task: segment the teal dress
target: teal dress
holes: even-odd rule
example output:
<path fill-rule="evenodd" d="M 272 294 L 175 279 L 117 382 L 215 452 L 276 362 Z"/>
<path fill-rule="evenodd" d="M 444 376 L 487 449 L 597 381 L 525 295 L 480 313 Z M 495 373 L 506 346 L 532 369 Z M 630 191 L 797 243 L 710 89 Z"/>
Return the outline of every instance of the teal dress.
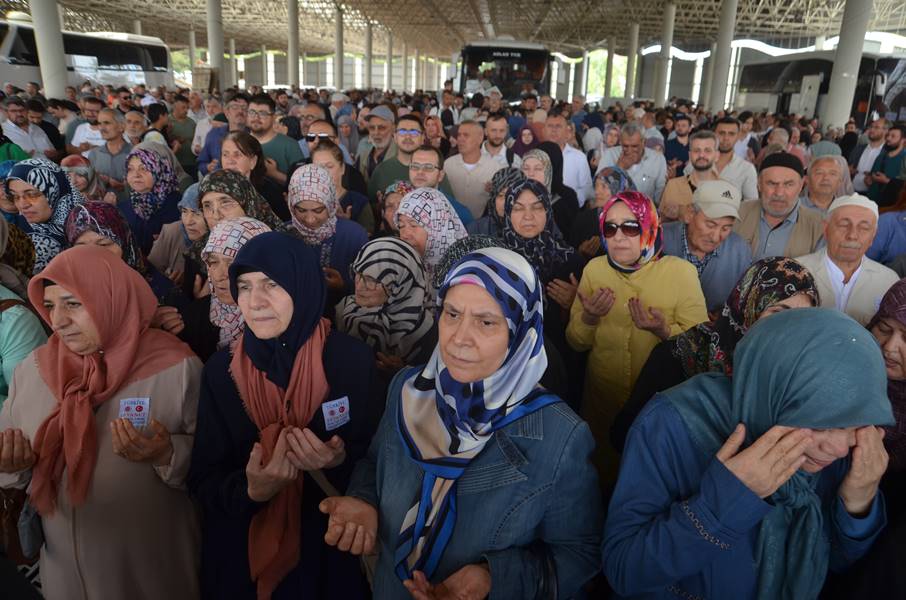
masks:
<path fill-rule="evenodd" d="M 21 305 L 17 305 L 0 312 L 0 409 L 8 396 L 10 383 L 17 365 L 36 348 L 44 344 L 47 340 L 47 336 L 38 317 L 28 307 Z M 17 295 L 5 287 L 0 286 L 0 301 L 13 300 L 22 300 Z"/>

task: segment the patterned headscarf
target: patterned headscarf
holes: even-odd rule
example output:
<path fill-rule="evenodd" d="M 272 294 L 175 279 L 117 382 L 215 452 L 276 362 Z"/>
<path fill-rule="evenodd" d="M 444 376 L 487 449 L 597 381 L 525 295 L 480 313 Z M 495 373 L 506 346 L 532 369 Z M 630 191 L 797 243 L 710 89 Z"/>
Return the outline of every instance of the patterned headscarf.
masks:
<path fill-rule="evenodd" d="M 212 192 L 227 195 L 240 204 L 246 216 L 261 222 L 265 224 L 273 230 L 283 230 L 283 224 L 266 201 L 257 191 L 249 179 L 233 171 L 221 169 L 208 175 L 199 183 L 198 194 L 198 202 L 203 202 L 205 194 Z"/>
<path fill-rule="evenodd" d="M 145 169 L 152 175 L 154 182 L 151 191 L 139 193 L 134 190 L 130 190 L 130 198 L 134 210 L 141 219 L 147 220 L 161 208 L 171 194 L 178 189 L 178 179 L 170 163 L 159 154 L 151 150 L 142 148 L 134 148 L 129 154 L 126 161 L 127 165 L 134 158 L 138 158 Z"/>
<path fill-rule="evenodd" d="M 460 219 L 443 193 L 433 188 L 422 187 L 415 190 L 403 197 L 395 217 L 397 228 L 399 227 L 399 217 L 404 214 L 415 221 L 426 230 L 428 234 L 425 252 L 422 258 L 429 275 L 433 274 L 434 267 L 438 264 L 444 253 L 455 241 L 468 235 Z"/>
<path fill-rule="evenodd" d="M 896 381 L 888 379 L 887 388 L 888 397 L 891 403 L 896 424 L 892 426 L 885 426 L 885 436 L 883 441 L 890 458 L 890 470 L 897 470 L 906 469 L 906 381 Z M 892 319 L 906 326 L 906 279 L 901 279 L 886 292 L 882 300 L 878 311 L 867 326 L 870 331 L 883 319 Z"/>
<path fill-rule="evenodd" d="M 66 219 L 72 207 L 85 201 L 83 196 L 73 188 L 65 172 L 56 164 L 44 158 L 32 158 L 18 162 L 10 171 L 6 181 L 6 192 L 10 195 L 9 180 L 20 180 L 32 186 L 43 193 L 51 209 L 51 216 L 46 222 L 31 224 L 32 231 L 28 234 L 34 245 L 36 256 L 34 267 L 34 275 L 44 269 L 51 259 L 62 251 L 65 245 L 65 235 L 64 228 Z"/>
<path fill-rule="evenodd" d="M 535 159 L 542 162 L 544 170 L 544 185 L 550 193 L 553 179 L 553 167 L 549 155 L 541 149 L 533 149 L 523 154 L 523 166 L 526 160 Z"/>
<path fill-rule="evenodd" d="M 101 183 L 93 166 L 87 159 L 80 154 L 76 154 L 68 156 L 61 161 L 60 166 L 69 175 L 76 174 L 85 178 L 87 182 L 87 187 L 83 194 L 87 201 L 101 201 L 106 190 L 103 184 Z"/>
<path fill-rule="evenodd" d="M 388 185 L 384 192 L 384 198 L 388 195 L 397 193 L 403 196 L 416 189 L 408 180 L 399 180 L 389 185 Z"/>
<path fill-rule="evenodd" d="M 505 247 L 518 253 L 529 261 L 537 273 L 541 281 L 545 285 L 551 281 L 554 269 L 568 260 L 574 254 L 574 250 L 564 243 L 559 234 L 555 232 L 550 196 L 546 188 L 535 180 L 526 179 L 509 188 L 506 194 L 504 213 L 505 219 L 502 235 Z M 512 223 L 512 211 L 517 199 L 525 191 L 532 192 L 542 203 L 546 213 L 546 222 L 543 230 L 535 238 L 525 238 L 516 232 Z"/>
<path fill-rule="evenodd" d="M 672 339 L 672 353 L 680 362 L 687 377 L 708 372 L 717 372 L 732 376 L 734 350 L 747 331 L 767 308 L 800 293 L 807 294 L 814 306 L 819 305 L 819 294 L 813 277 L 807 269 L 795 260 L 783 257 L 773 257 L 757 261 L 746 270 L 727 299 L 718 318 L 712 323 L 702 323 Z"/>
<path fill-rule="evenodd" d="M 27 300 L 28 275 L 30 275 L 34 266 L 35 254 L 33 244 L 26 234 L 17 227 L 0 218 L 0 284 L 20 296 L 23 300 Z"/>
<path fill-rule="evenodd" d="M 614 269 L 626 273 L 630 273 L 640 269 L 650 262 L 657 260 L 660 256 L 662 248 L 662 231 L 656 206 L 648 197 L 638 191 L 625 191 L 611 197 L 602 209 L 599 220 L 599 229 L 601 233 L 605 251 L 607 246 L 603 233 L 607 212 L 617 202 L 624 202 L 636 218 L 641 227 L 640 246 L 641 254 L 633 265 L 621 265 L 613 261 L 608 254 L 608 261 Z"/>
<path fill-rule="evenodd" d="M 397 424 L 406 453 L 423 471 L 423 481 L 414 503 L 403 519 L 393 559 L 397 576 L 402 580 L 411 578 L 413 570 L 421 570 L 431 579 L 455 529 L 458 479 L 498 430 L 559 399 L 537 386 L 548 364 L 543 342 L 543 313 L 541 284 L 529 263 L 516 253 L 502 248 L 489 248 L 466 255 L 451 271 L 438 292 L 441 304 L 450 288 L 462 284 L 479 285 L 498 302 L 509 329 L 509 345 L 503 365 L 482 381 L 466 383 L 456 381 L 447 369 L 437 347 L 424 368 L 416 372 L 402 384 Z"/>
<path fill-rule="evenodd" d="M 367 308 L 356 303 L 355 295 L 348 295 L 338 308 L 338 329 L 368 343 L 375 351 L 399 356 L 405 361 L 410 361 L 419 350 L 417 344 L 433 326 L 433 317 L 425 308 L 428 286 L 423 265 L 412 246 L 397 238 L 385 237 L 370 241 L 361 248 L 351 266 L 354 272 L 374 279 L 383 286 L 387 294 L 387 301 L 380 306 Z"/>
<path fill-rule="evenodd" d="M 312 245 L 319 245 L 330 239 L 336 232 L 337 221 L 336 212 L 338 204 L 336 196 L 336 189 L 332 178 L 325 168 L 312 164 L 302 166 L 295 171 L 289 184 L 287 201 L 291 209 L 301 202 L 308 201 L 319 203 L 326 207 L 328 215 L 328 219 L 316 229 L 312 230 L 297 219 L 293 210 L 292 221 L 305 243 Z"/>
<path fill-rule="evenodd" d="M 205 261 L 210 253 L 219 253 L 232 261 L 244 244 L 257 235 L 271 230 L 266 224 L 249 217 L 241 217 L 222 221 L 215 226 L 211 232 L 201 256 Z M 218 349 L 224 348 L 240 337 L 244 328 L 244 321 L 238 305 L 221 303 L 214 292 L 213 282 L 209 278 L 208 282 L 211 290 L 210 311 L 209 315 L 212 324 L 220 328 L 220 338 L 218 344 Z"/>
<path fill-rule="evenodd" d="M 122 250 L 122 258 L 131 267 L 142 274 L 146 274 L 147 268 L 141 252 L 126 221 L 116 206 L 102 202 L 87 202 L 73 208 L 66 221 L 65 229 L 67 245 L 72 246 L 82 234 L 88 231 L 92 231 L 115 242 Z"/>
<path fill-rule="evenodd" d="M 637 191 L 637 188 L 629 174 L 619 167 L 613 166 L 611 167 L 606 167 L 599 171 L 595 177 L 595 184 L 600 180 L 609 188 L 611 195 L 615 195 L 621 192 L 628 191 Z"/>
<path fill-rule="evenodd" d="M 453 266 L 460 261 L 463 257 L 480 249 L 498 247 L 505 247 L 501 238 L 484 235 L 470 235 L 455 242 L 449 247 L 436 267 L 433 274 L 433 279 L 434 289 L 440 289 L 446 276 Z"/>
<path fill-rule="evenodd" d="M 504 228 L 504 218 L 498 215 L 496 209 L 496 197 L 503 191 L 527 179 L 521 170 L 510 167 L 499 169 L 492 177 L 491 180 L 491 188 L 487 205 L 484 214 L 490 216 L 498 233 Z"/>

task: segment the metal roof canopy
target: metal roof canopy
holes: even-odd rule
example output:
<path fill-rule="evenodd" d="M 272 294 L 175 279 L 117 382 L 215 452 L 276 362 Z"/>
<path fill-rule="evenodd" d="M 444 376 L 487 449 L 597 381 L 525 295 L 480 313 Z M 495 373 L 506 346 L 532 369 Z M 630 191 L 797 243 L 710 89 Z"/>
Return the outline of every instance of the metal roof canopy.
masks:
<path fill-rule="evenodd" d="M 339 4 L 344 13 L 346 51 L 362 54 L 365 47 L 366 22 L 374 23 L 374 57 L 381 60 L 386 54 L 386 30 L 392 31 L 395 54 L 400 54 L 405 41 L 412 57 L 417 48 L 423 56 L 448 57 L 470 41 L 508 35 L 518 41 L 538 42 L 567 55 L 606 46 L 607 39 L 614 36 L 618 53 L 626 54 L 629 23 L 640 23 L 640 47 L 660 40 L 664 0 L 467 0 L 456 2 L 437 0 L 349 0 Z M 64 0 L 66 29 L 89 31 L 131 31 L 133 19 L 141 20 L 143 34 L 159 37 L 175 48 L 187 47 L 189 28 L 195 28 L 198 47 L 206 47 L 206 0 Z M 735 38 L 747 37 L 786 46 L 807 46 L 817 36 L 832 36 L 838 34 L 846 0 L 739 0 Z M 235 38 L 239 53 L 258 52 L 262 44 L 271 50 L 285 51 L 287 46 L 287 6 L 285 0 L 222 0 L 224 39 Z M 704 49 L 717 37 L 721 0 L 677 0 L 674 46 Z M 335 3 L 331 0 L 299 0 L 300 24 L 300 51 L 317 54 L 334 53 Z M 875 0 L 869 30 L 906 33 L 906 0 Z M 29 12 L 27 0 L 0 0 L 2 11 L 17 10 Z"/>

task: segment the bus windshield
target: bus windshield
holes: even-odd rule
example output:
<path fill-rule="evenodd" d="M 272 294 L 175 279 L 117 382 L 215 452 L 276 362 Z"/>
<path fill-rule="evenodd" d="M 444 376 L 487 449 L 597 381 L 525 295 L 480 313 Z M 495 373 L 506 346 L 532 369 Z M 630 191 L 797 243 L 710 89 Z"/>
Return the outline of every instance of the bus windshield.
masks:
<path fill-rule="evenodd" d="M 462 71 L 460 91 L 468 95 L 486 91 L 495 86 L 499 88 L 505 100 L 517 100 L 523 92 L 533 91 L 539 94 L 547 93 L 549 81 L 549 66 L 550 54 L 547 50 L 497 47 L 466 46 L 462 52 Z"/>

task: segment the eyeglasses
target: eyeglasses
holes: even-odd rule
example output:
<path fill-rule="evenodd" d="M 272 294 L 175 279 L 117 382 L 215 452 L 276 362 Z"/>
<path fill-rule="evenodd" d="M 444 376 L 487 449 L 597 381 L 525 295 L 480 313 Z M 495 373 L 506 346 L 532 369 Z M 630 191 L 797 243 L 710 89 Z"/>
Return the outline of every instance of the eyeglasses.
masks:
<path fill-rule="evenodd" d="M 266 117 L 271 116 L 275 113 L 262 111 L 252 110 L 248 110 L 247 112 L 248 116 L 255 117 Z"/>
<path fill-rule="evenodd" d="M 8 197 L 14 202 L 24 199 L 30 200 L 34 200 L 39 198 L 44 197 L 44 193 L 38 190 L 34 189 L 32 190 L 28 190 L 20 194 L 9 192 Z"/>
<path fill-rule="evenodd" d="M 367 291 L 373 291 L 382 286 L 381 282 L 371 277 L 355 271 L 350 264 L 349 270 L 350 278 L 356 281 L 361 281 Z"/>
<path fill-rule="evenodd" d="M 416 137 L 422 134 L 422 130 L 412 129 L 397 129 L 396 134 L 403 136 Z"/>
<path fill-rule="evenodd" d="M 625 237 L 638 237 L 641 233 L 641 225 L 636 221 L 626 221 L 620 224 L 608 222 L 605 223 L 603 229 L 603 236 L 606 238 L 613 238 L 619 229 Z"/>
<path fill-rule="evenodd" d="M 317 134 L 313 133 L 309 133 L 305 135 L 308 142 L 313 142 L 317 140 L 328 139 L 332 140 L 335 137 L 330 134 L 326 133 L 319 133 Z"/>
<path fill-rule="evenodd" d="M 314 121 L 320 118 L 316 115 L 308 114 L 303 114 L 300 118 L 301 120 L 306 122 L 310 121 Z"/>
<path fill-rule="evenodd" d="M 415 162 L 409 164 L 409 169 L 413 171 L 420 172 L 427 172 L 429 173 L 439 169 L 440 168 L 436 165 L 428 163 L 413 163 Z"/>

